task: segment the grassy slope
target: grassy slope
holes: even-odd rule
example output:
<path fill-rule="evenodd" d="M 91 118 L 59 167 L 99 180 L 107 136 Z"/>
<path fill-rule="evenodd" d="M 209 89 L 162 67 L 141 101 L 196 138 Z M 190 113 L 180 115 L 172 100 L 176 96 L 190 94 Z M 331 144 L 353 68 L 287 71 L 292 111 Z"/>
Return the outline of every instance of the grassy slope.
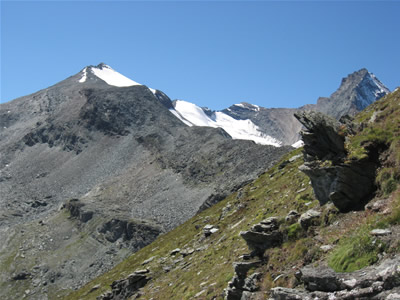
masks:
<path fill-rule="evenodd" d="M 110 289 L 109 285 L 115 280 L 125 278 L 136 269 L 150 268 L 153 278 L 143 290 L 142 299 L 192 299 L 199 293 L 196 299 L 222 299 L 223 290 L 233 275 L 232 263 L 240 260 L 241 255 L 249 252 L 244 240 L 239 237 L 239 232 L 248 229 L 254 224 L 269 216 L 277 216 L 284 217 L 290 210 L 295 209 L 301 213 L 311 208 L 319 208 L 318 202 L 314 197 L 308 178 L 297 169 L 304 161 L 300 157 L 280 170 L 278 164 L 255 181 L 211 208 L 194 217 L 172 231 L 158 238 L 155 242 L 139 251 L 107 273 L 97 278 L 79 290 L 69 295 L 64 299 L 95 299 L 100 294 Z M 398 91 L 374 104 L 356 118 L 356 122 L 364 123 L 362 132 L 348 140 L 349 159 L 363 159 L 367 153 L 365 149 L 370 141 L 378 141 L 386 144 L 388 148 L 384 155 L 383 166 L 378 173 L 379 190 L 376 198 L 387 198 L 388 213 L 383 215 L 367 211 L 338 214 L 327 206 L 323 208 L 323 216 L 321 224 L 305 232 L 296 225 L 281 224 L 281 229 L 287 231 L 290 237 L 281 247 L 268 250 L 269 262 L 257 270 L 264 274 L 261 280 L 261 290 L 267 293 L 270 288 L 276 286 L 293 286 L 296 282 L 294 275 L 297 268 L 310 263 L 318 264 L 326 261 L 337 270 L 350 271 L 375 262 L 379 254 L 385 251 L 390 254 L 397 253 L 400 249 L 399 244 L 387 245 L 378 241 L 372 242 L 368 234 L 370 229 L 397 226 L 400 222 L 400 192 L 396 189 L 399 178 L 397 171 L 400 165 L 399 123 L 400 115 L 400 92 Z M 179 254 L 171 257 L 170 252 L 176 248 L 189 248 L 198 249 L 193 254 L 183 257 Z M 207 224 L 212 224 L 218 227 L 219 231 L 207 238 L 203 237 L 202 228 Z M 333 251 L 325 253 L 320 250 L 320 246 L 325 244 L 336 245 Z M 282 162 L 302 152 L 296 150 L 282 158 Z M 375 115 L 375 122 L 369 122 L 375 111 L 382 111 Z M 144 267 L 143 262 L 152 257 L 156 257 Z M 100 288 L 90 292 L 92 288 L 99 284 Z M 169 268 L 170 272 L 165 272 L 163 268 Z M 228 211 L 223 219 L 223 212 Z"/>

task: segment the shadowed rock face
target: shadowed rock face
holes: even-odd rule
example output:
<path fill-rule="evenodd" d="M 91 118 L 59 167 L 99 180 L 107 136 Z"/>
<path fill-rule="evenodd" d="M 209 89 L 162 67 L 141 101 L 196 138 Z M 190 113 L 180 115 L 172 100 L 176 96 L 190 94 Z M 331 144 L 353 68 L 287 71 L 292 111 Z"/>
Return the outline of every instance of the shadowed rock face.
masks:
<path fill-rule="evenodd" d="M 80 84 L 82 74 L 78 73 L 60 83 L 31 95 L 0 105 L 0 117 L 4 128 L 0 132 L 0 241 L 0 264 L 8 259 L 13 250 L 24 249 L 24 264 L 13 260 L 9 267 L 0 269 L 0 276 L 8 278 L 23 271 L 21 265 L 46 265 L 46 276 L 52 280 L 43 285 L 32 287 L 31 299 L 39 299 L 45 292 L 78 287 L 108 269 L 131 253 L 153 241 L 157 235 L 179 225 L 195 214 L 200 208 L 212 204 L 263 172 L 292 147 L 261 146 L 249 141 L 233 140 L 221 129 L 186 126 L 164 107 L 171 100 L 159 90 L 154 95 L 146 86 L 114 87 L 95 77 Z M 24 289 L 6 283 L 0 287 L 0 296 L 6 298 L 13 288 L 22 298 Z M 24 281 L 40 280 L 38 271 Z M 65 254 L 70 258 L 71 263 L 64 263 Z M 38 236 L 31 240 L 27 236 Z M 58 210 L 64 204 L 66 209 Z"/>
<path fill-rule="evenodd" d="M 315 157 L 321 160 L 330 160 L 334 159 L 338 160 L 342 159 L 345 154 L 344 141 L 344 136 L 340 134 L 341 123 L 333 118 L 316 111 L 306 111 L 293 114 L 305 128 L 306 130 L 301 133 L 302 139 L 304 143 L 304 149 L 307 154 L 313 157 Z"/>
<path fill-rule="evenodd" d="M 306 127 L 306 131 L 301 133 L 305 144 L 304 149 L 306 163 L 300 167 L 300 170 L 310 177 L 315 195 L 322 205 L 330 201 L 332 201 L 339 210 L 343 212 L 355 209 L 361 208 L 372 195 L 375 190 L 375 173 L 378 166 L 378 161 L 373 156 L 368 160 L 344 162 L 346 155 L 344 144 L 345 136 L 339 131 L 346 126 L 320 112 L 306 111 L 295 115 L 298 120 Z"/>

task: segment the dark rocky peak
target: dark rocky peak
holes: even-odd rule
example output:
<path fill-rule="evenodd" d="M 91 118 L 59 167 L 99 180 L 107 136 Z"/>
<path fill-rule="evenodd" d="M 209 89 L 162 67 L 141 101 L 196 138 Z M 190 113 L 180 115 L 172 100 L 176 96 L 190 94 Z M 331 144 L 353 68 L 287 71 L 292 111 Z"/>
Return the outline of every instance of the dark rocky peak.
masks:
<path fill-rule="evenodd" d="M 221 111 L 233 117 L 235 117 L 235 116 L 240 119 L 245 115 L 249 114 L 253 114 L 256 112 L 260 111 L 260 107 L 246 102 L 240 102 L 242 103 L 235 104 L 226 109 L 225 109 Z"/>
<path fill-rule="evenodd" d="M 109 68 L 111 67 L 106 64 L 102 62 L 96 66 L 94 67 L 101 69 L 105 68 Z M 91 65 L 90 67 L 92 67 Z"/>
<path fill-rule="evenodd" d="M 364 68 L 353 73 L 342 79 L 339 89 L 333 93 L 330 97 L 320 97 L 317 102 L 315 109 L 331 116 L 337 119 L 347 114 L 354 115 L 372 103 L 390 92 L 388 88 L 383 84 L 379 80 L 374 74 L 370 73 L 367 69 Z"/>

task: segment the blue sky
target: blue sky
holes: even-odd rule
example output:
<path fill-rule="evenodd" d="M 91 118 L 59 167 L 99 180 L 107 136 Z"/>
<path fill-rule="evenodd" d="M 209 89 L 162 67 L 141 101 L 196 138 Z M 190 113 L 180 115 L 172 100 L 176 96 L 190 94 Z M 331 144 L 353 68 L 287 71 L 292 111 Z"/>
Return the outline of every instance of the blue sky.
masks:
<path fill-rule="evenodd" d="M 103 61 L 129 78 L 153 88 L 162 90 L 173 99 L 182 99 L 215 109 L 221 109 L 243 101 L 267 107 L 297 107 L 307 103 L 315 103 L 319 96 L 328 96 L 337 89 L 342 78 L 364 66 L 373 73 L 392 90 L 400 84 L 400 17 L 400 2 L 368 1 L 343 2 L 313 1 L 276 2 L 268 1 L 179 1 L 175 2 L 165 1 L 95 1 L 1 1 L 1 101 L 5 102 L 50 86 L 78 72 L 87 65 L 96 65 Z"/>

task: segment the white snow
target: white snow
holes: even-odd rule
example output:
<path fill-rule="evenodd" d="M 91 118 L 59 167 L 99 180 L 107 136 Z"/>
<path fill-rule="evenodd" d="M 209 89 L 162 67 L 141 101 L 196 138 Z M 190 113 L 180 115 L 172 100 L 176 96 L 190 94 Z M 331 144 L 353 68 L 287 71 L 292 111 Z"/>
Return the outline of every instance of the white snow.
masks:
<path fill-rule="evenodd" d="M 234 106 L 236 106 L 244 108 L 246 107 L 242 104 L 240 103 L 238 104 L 234 104 Z"/>
<path fill-rule="evenodd" d="M 191 127 L 191 126 L 195 126 L 190 122 L 188 121 L 180 115 L 181 114 L 174 109 L 170 109 L 169 111 L 173 114 L 180 120 L 187 125 Z"/>
<path fill-rule="evenodd" d="M 126 77 L 118 72 L 114 70 L 109 66 L 103 64 L 102 67 L 90 67 L 89 70 L 96 76 L 104 81 L 109 85 L 120 87 L 124 87 L 138 85 L 142 85 Z M 84 82 L 85 79 L 86 81 L 86 73 L 87 71 L 85 67 L 84 72 L 85 70 L 84 74 L 82 78 L 79 82 Z M 85 78 L 84 80 L 82 79 Z"/>
<path fill-rule="evenodd" d="M 185 119 L 194 125 L 197 126 L 218 127 L 204 112 L 201 108 L 196 105 L 186 101 L 181 100 L 177 100 L 175 103 L 175 110 Z"/>
<path fill-rule="evenodd" d="M 87 77 L 87 67 L 85 67 L 82 71 L 83 74 L 81 79 L 78 81 L 82 83 L 86 81 Z"/>
<path fill-rule="evenodd" d="M 155 95 L 156 95 L 156 90 L 151 88 L 149 88 L 150 91 Z"/>
<path fill-rule="evenodd" d="M 386 93 L 386 94 L 390 93 L 390 90 L 379 81 L 373 73 L 369 73 L 371 77 L 373 82 L 375 83 L 379 90 L 380 91 L 375 92 L 375 96 L 379 95 L 377 94 Z"/>
<path fill-rule="evenodd" d="M 291 145 L 291 146 L 295 148 L 299 148 L 303 146 L 304 144 L 305 143 L 301 140 L 298 141 Z"/>
<path fill-rule="evenodd" d="M 279 147 L 283 143 L 274 138 L 263 133 L 259 129 L 251 120 L 237 120 L 221 112 L 213 112 L 210 118 L 204 111 L 204 110 L 196 105 L 186 101 L 180 100 L 175 101 L 175 110 L 169 110 L 183 122 L 188 125 L 188 122 L 195 126 L 204 126 L 217 128 L 218 127 L 223 129 L 234 139 L 251 140 L 259 144 L 267 145 L 271 145 Z"/>
<path fill-rule="evenodd" d="M 257 105 L 246 103 L 246 105 L 245 105 L 242 103 L 237 103 L 239 104 L 234 104 L 234 106 L 236 106 L 251 110 L 255 111 L 259 111 L 260 109 L 261 108 Z"/>

